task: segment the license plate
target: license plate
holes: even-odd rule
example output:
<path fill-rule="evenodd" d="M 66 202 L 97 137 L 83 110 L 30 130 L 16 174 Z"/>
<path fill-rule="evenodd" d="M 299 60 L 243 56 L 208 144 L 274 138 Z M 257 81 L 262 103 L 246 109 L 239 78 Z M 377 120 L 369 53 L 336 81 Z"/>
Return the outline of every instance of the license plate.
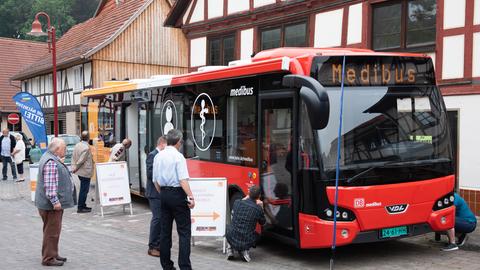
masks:
<path fill-rule="evenodd" d="M 380 238 L 384 239 L 387 238 L 391 238 L 403 236 L 408 234 L 408 227 L 406 226 L 402 226 L 398 227 L 382 229 L 380 232 Z"/>

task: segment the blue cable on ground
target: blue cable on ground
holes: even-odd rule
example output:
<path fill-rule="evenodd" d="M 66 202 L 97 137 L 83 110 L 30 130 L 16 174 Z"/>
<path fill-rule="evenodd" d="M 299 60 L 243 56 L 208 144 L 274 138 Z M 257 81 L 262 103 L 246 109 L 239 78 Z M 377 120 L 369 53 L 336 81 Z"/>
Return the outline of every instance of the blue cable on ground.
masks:
<path fill-rule="evenodd" d="M 342 69 L 341 86 L 340 109 L 339 124 L 337 144 L 337 157 L 336 168 L 335 191 L 335 198 L 333 216 L 334 217 L 333 224 L 333 238 L 331 250 L 330 270 L 334 270 L 334 264 L 336 245 L 336 228 L 337 222 L 338 200 L 338 193 L 339 171 L 340 161 L 341 157 L 340 153 L 341 143 L 341 137 L 343 118 L 343 108 L 344 92 L 345 64 L 346 60 L 346 56 L 344 54 L 343 59 Z"/>

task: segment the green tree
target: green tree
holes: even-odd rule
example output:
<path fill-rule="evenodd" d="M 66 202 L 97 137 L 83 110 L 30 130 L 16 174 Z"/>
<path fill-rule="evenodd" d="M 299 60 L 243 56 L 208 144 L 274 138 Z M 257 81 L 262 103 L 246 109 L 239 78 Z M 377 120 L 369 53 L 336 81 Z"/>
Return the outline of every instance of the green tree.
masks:
<path fill-rule="evenodd" d="M 0 0 L 0 36 L 4 37 L 17 38 L 25 38 L 24 34 L 23 29 L 25 22 L 33 20 L 30 16 L 34 0 Z"/>
<path fill-rule="evenodd" d="M 25 21 L 22 28 L 22 34 L 28 33 L 31 29 L 31 24 L 33 21 L 36 14 L 41 11 L 46 12 L 49 16 L 51 20 L 51 24 L 55 27 L 56 31 L 56 36 L 59 37 L 61 36 L 76 23 L 74 19 L 71 15 L 72 7 L 74 3 L 74 0 L 35 0 L 30 13 L 29 20 Z M 44 27 L 44 32 L 46 25 L 46 21 L 43 16 L 39 19 Z M 24 38 L 33 39 L 32 37 L 26 36 Z"/>
<path fill-rule="evenodd" d="M 100 1 L 101 0 L 76 0 L 72 8 L 72 13 L 71 13 L 73 17 L 77 23 L 83 22 L 93 17 L 94 13 L 96 10 Z"/>

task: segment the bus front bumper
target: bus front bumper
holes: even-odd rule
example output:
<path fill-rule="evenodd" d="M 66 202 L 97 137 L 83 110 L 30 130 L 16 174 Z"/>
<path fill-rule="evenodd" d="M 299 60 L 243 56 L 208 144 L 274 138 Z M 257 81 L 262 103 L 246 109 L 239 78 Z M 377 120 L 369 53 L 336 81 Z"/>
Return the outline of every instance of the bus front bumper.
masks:
<path fill-rule="evenodd" d="M 453 227 L 455 222 L 455 207 L 449 207 L 444 209 L 432 212 L 429 217 L 424 223 L 412 224 L 398 224 L 398 226 L 408 226 L 408 234 L 402 236 L 390 238 L 381 238 L 380 234 L 382 228 L 375 230 L 361 231 L 357 220 L 349 222 L 337 222 L 336 229 L 336 246 L 341 246 L 356 243 L 376 242 L 402 238 L 419 235 L 434 231 L 445 231 Z M 299 213 L 300 248 L 304 249 L 321 248 L 331 247 L 333 240 L 333 222 L 322 220 L 316 216 Z"/>

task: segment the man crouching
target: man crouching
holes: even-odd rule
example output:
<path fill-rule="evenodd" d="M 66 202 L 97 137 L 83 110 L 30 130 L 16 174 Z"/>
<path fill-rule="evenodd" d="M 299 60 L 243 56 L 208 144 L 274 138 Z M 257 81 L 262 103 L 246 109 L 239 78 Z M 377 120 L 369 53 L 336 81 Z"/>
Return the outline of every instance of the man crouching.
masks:
<path fill-rule="evenodd" d="M 254 246 L 259 236 L 255 231 L 257 222 L 263 225 L 266 221 L 263 209 L 263 203 L 259 200 L 261 192 L 259 186 L 251 186 L 249 189 L 249 194 L 242 200 L 238 200 L 234 202 L 232 213 L 232 222 L 227 228 L 226 237 L 229 245 L 227 251 L 227 259 L 230 260 L 234 258 L 234 251 L 238 251 L 241 255 L 242 259 L 247 262 L 251 261 L 249 254 L 249 249 Z"/>

